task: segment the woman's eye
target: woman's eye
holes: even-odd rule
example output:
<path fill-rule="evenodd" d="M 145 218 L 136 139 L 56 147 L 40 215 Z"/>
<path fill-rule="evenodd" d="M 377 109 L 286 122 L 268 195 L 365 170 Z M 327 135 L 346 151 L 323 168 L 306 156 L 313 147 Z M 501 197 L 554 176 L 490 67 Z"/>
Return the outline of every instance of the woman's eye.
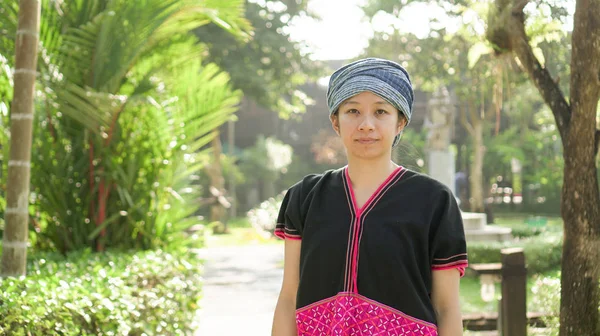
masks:
<path fill-rule="evenodd" d="M 347 113 L 352 114 L 359 113 L 358 110 L 354 109 L 351 109 L 347 111 Z"/>
<path fill-rule="evenodd" d="M 387 111 L 383 110 L 379 109 L 381 110 L 377 110 L 376 113 L 380 115 L 387 114 Z"/>

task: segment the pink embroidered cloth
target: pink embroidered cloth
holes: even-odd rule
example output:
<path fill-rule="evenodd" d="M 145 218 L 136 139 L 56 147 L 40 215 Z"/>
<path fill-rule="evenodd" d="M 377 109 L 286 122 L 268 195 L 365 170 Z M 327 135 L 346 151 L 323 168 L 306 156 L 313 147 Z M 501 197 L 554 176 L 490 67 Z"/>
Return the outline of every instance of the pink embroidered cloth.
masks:
<path fill-rule="evenodd" d="M 412 317 L 356 293 L 342 292 L 335 296 L 299 309 L 296 313 L 298 336 L 412 336 L 416 335 L 437 336 L 437 329 L 435 325 Z"/>

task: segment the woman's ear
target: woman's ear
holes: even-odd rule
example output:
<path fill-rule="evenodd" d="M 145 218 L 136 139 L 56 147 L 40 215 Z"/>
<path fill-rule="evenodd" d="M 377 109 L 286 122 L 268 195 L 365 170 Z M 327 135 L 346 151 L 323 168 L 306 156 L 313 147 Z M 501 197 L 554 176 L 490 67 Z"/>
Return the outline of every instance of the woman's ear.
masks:
<path fill-rule="evenodd" d="M 404 115 L 400 114 L 399 117 L 397 132 L 397 135 L 401 133 L 406 125 L 407 124 L 407 120 Z"/>
<path fill-rule="evenodd" d="M 332 126 L 333 130 L 335 131 L 338 136 L 340 136 L 339 120 L 337 112 L 335 113 L 330 115 L 330 119 Z"/>

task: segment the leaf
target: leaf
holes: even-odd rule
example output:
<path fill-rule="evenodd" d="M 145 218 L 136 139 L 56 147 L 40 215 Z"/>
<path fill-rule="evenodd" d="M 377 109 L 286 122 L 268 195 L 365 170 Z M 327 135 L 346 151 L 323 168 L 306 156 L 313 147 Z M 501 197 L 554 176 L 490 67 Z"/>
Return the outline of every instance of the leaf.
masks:
<path fill-rule="evenodd" d="M 487 44 L 483 42 L 478 42 L 469 48 L 468 55 L 468 68 L 471 69 L 475 66 L 482 55 L 486 55 L 491 53 L 492 52 L 492 48 Z"/>

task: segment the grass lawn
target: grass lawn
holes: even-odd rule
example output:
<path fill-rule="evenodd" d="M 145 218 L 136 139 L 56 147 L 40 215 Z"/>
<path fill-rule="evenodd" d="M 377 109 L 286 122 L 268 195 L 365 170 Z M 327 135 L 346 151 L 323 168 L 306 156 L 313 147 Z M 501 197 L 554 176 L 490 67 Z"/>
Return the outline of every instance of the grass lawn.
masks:
<path fill-rule="evenodd" d="M 558 230 L 562 231 L 562 227 L 563 221 L 561 217 L 557 216 L 538 216 L 534 214 L 508 213 L 500 213 L 495 215 L 494 221 L 494 225 L 499 225 L 513 228 L 527 226 L 527 220 L 533 217 L 539 217 L 544 218 L 548 221 L 543 227 L 552 231 Z"/>
<path fill-rule="evenodd" d="M 470 277 L 462 277 L 460 285 L 460 296 L 461 310 L 463 314 L 485 313 L 497 311 L 497 302 L 486 302 L 482 300 L 480 293 L 480 283 L 478 278 Z M 496 285 L 496 295 L 500 294 L 500 286 Z"/>

